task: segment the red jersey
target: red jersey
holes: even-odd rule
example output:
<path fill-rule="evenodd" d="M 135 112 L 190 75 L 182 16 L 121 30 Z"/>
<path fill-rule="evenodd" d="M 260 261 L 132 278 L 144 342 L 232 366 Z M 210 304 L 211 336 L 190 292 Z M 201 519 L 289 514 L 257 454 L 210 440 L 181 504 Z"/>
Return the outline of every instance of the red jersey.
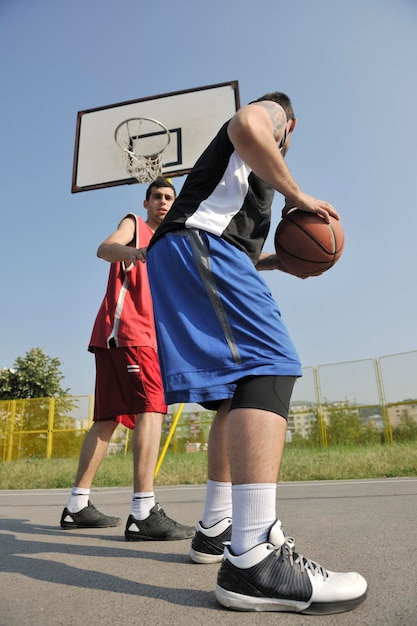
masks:
<path fill-rule="evenodd" d="M 152 303 L 146 264 L 139 262 L 136 266 L 132 265 L 126 268 L 124 262 L 111 263 L 106 293 L 96 318 L 88 348 L 90 352 L 94 352 L 95 347 L 105 348 L 116 347 L 139 346 L 143 347 L 148 346 L 157 349 Z M 134 247 L 146 247 L 154 233 L 150 227 L 138 216 L 131 214 L 127 214 L 135 219 L 136 225 Z"/>

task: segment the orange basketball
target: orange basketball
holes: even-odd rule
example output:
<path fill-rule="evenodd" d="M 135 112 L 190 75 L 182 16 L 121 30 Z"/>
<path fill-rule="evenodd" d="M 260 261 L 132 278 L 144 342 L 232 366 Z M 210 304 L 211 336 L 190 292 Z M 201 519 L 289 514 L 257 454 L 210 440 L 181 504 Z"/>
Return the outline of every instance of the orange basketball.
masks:
<path fill-rule="evenodd" d="M 344 231 L 340 221 L 330 216 L 330 223 L 328 224 L 317 214 L 304 211 L 297 209 L 293 209 L 278 224 L 275 234 L 275 248 L 278 259 L 288 272 L 288 273 L 302 277 L 318 276 L 331 268 L 341 256 L 344 246 Z"/>

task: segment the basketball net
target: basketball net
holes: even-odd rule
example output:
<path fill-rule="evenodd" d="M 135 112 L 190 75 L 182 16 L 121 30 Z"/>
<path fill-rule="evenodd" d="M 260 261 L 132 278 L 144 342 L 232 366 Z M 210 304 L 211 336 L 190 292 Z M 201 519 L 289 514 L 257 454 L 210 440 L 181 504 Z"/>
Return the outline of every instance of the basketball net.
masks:
<path fill-rule="evenodd" d="M 170 134 L 168 129 L 159 121 L 151 118 L 131 118 L 121 123 L 116 127 L 114 137 L 117 144 L 123 152 L 126 171 L 131 177 L 136 178 L 139 183 L 146 183 L 151 182 L 161 175 L 162 171 L 163 160 L 170 142 Z"/>

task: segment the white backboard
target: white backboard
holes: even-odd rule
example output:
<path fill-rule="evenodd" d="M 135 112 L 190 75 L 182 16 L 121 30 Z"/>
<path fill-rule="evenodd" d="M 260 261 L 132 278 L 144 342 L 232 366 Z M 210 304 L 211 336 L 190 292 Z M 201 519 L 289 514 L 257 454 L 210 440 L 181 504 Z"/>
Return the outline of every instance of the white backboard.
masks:
<path fill-rule="evenodd" d="M 213 85 L 149 97 L 78 112 L 77 119 L 72 184 L 71 192 L 77 192 L 138 182 L 126 172 L 124 155 L 115 141 L 114 134 L 116 127 L 126 119 L 141 117 L 157 119 L 170 131 L 171 140 L 163 161 L 162 174 L 166 177 L 182 176 L 188 173 L 197 159 L 224 123 L 233 116 L 240 106 L 238 81 Z"/>

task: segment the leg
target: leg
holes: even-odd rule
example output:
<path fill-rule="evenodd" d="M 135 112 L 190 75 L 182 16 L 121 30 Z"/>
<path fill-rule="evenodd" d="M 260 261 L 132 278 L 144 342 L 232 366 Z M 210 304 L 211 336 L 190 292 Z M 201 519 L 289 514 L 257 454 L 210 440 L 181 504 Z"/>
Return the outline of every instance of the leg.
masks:
<path fill-rule="evenodd" d="M 147 412 L 138 415 L 136 420 L 132 444 L 134 460 L 134 492 L 152 492 L 154 489 L 154 473 L 158 458 L 162 430 L 163 414 Z"/>
<path fill-rule="evenodd" d="M 227 450 L 227 418 L 230 407 L 230 400 L 226 400 L 219 408 L 211 426 L 208 442 L 208 479 L 206 489 L 205 505 L 202 520 L 196 526 L 196 531 L 188 554 L 193 562 L 202 564 L 219 562 L 223 559 L 224 542 L 230 541 L 232 526 L 232 503 L 230 467 Z"/>
<path fill-rule="evenodd" d="M 120 518 L 109 516 L 97 511 L 90 501 L 90 491 L 93 480 L 107 450 L 110 440 L 117 425 L 113 420 L 95 421 L 86 435 L 81 449 L 75 481 L 68 503 L 61 516 L 61 528 L 87 528 L 92 527 L 96 528 L 113 527 L 120 524 Z"/>
<path fill-rule="evenodd" d="M 230 401 L 222 405 L 214 419 L 209 438 L 207 494 L 202 522 L 197 525 L 197 531 L 193 540 L 189 554 L 193 561 L 199 563 L 209 563 L 222 561 L 224 542 L 232 540 L 232 546 L 239 554 L 266 540 L 270 529 L 276 519 L 276 483 L 284 445 L 287 422 L 284 418 L 272 412 L 253 409 L 236 409 L 229 411 Z M 231 496 L 235 504 L 231 512 Z M 233 518 L 233 533 L 231 524 Z"/>
<path fill-rule="evenodd" d="M 154 474 L 159 454 L 163 417 L 163 413 L 151 412 L 145 412 L 137 415 L 133 438 L 134 474 L 134 491 L 132 503 L 132 512 L 128 519 L 125 532 L 125 538 L 129 541 L 154 541 L 186 539 L 192 537 L 194 529 L 190 526 L 182 525 L 167 517 L 159 504 L 155 503 L 154 486 Z"/>
<path fill-rule="evenodd" d="M 233 528 L 230 546 L 235 554 L 241 554 L 266 541 L 270 530 L 277 519 L 276 508 L 276 484 L 284 446 L 287 422 L 283 417 L 268 411 L 252 409 L 235 409 L 230 412 L 228 420 L 228 448 L 232 477 L 232 496 Z"/>
<path fill-rule="evenodd" d="M 232 402 L 227 424 L 227 446 L 232 478 L 233 521 L 232 548 L 236 554 L 241 554 L 255 546 L 266 541 L 270 530 L 276 519 L 276 486 L 284 445 L 290 400 L 295 378 L 286 376 L 264 376 L 243 378 L 238 384 Z"/>
<path fill-rule="evenodd" d="M 210 428 L 208 443 L 208 479 L 220 482 L 231 482 L 231 478 L 227 447 L 227 418 L 230 406 L 230 400 L 226 400 L 219 408 Z"/>
<path fill-rule="evenodd" d="M 104 421 L 96 421 L 92 426 L 86 435 L 82 446 L 74 485 L 78 487 L 90 489 L 95 476 L 107 450 L 111 438 L 117 425 L 116 421 L 110 420 Z"/>
<path fill-rule="evenodd" d="M 363 602 L 367 594 L 367 582 L 356 572 L 338 573 L 327 571 L 320 565 L 294 551 L 294 539 L 286 537 L 280 523 L 276 518 L 276 502 L 275 489 L 285 441 L 286 420 L 278 414 L 264 409 L 243 408 L 237 406 L 230 411 L 227 422 L 227 445 L 232 477 L 233 525 L 231 547 L 225 546 L 223 562 L 217 578 L 216 597 L 223 606 L 240 610 L 267 611 L 289 611 L 308 614 L 327 614 L 348 611 Z M 272 399 L 276 381 L 272 381 L 270 398 Z"/>
<path fill-rule="evenodd" d="M 146 412 L 136 415 L 135 425 L 132 442 L 134 469 L 134 479 L 131 515 L 137 520 L 144 520 L 149 516 L 150 512 L 155 505 L 154 482 L 154 474 L 159 451 L 162 428 L 163 414 L 158 412 Z"/>
<path fill-rule="evenodd" d="M 285 419 L 277 414 L 263 410 L 249 409 L 235 409 L 229 412 L 227 423 L 227 449 L 230 462 L 232 482 L 236 485 L 258 483 L 276 483 L 284 447 L 287 423 Z"/>

